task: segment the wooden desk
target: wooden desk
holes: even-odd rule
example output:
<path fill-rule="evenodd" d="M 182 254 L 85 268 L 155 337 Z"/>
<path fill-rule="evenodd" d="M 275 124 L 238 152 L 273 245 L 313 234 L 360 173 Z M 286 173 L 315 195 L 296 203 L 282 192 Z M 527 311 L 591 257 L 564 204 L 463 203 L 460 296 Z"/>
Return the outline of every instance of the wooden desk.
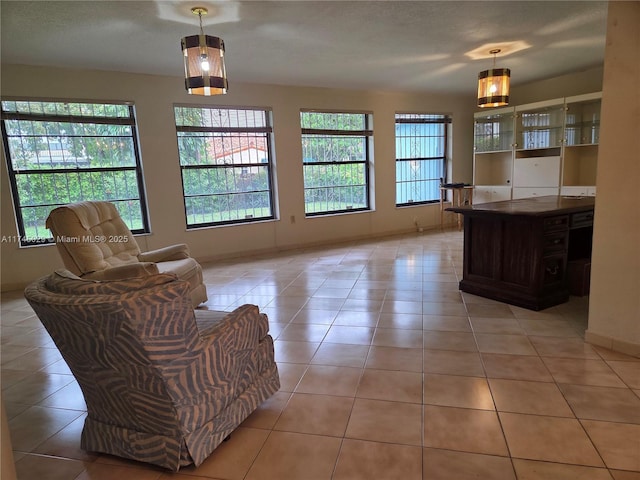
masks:
<path fill-rule="evenodd" d="M 452 207 L 460 207 L 465 205 L 465 192 L 468 192 L 468 204 L 473 205 L 473 185 L 448 186 L 444 185 L 440 187 L 440 222 L 441 228 L 444 224 L 444 214 L 445 210 L 444 205 L 447 195 L 447 191 L 452 190 L 452 201 L 451 203 Z M 462 216 L 458 213 L 457 218 L 458 231 L 462 226 Z"/>
<path fill-rule="evenodd" d="M 566 271 L 568 261 L 590 257 L 591 253 L 595 197 L 581 197 L 545 196 L 541 197 L 446 208 L 464 216 L 464 257 L 463 278 L 460 282 L 460 290 L 533 310 L 540 310 L 568 301 L 569 293 Z"/>

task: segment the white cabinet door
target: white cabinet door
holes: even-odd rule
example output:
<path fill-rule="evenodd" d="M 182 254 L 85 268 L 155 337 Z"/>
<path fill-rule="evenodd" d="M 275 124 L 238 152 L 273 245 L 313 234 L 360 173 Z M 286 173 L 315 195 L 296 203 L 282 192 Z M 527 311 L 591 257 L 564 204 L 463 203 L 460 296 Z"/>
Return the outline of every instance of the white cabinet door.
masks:
<path fill-rule="evenodd" d="M 507 200 L 511 200 L 511 187 L 497 186 L 484 186 L 480 187 L 474 187 L 473 202 L 474 204 L 478 204 L 497 201 Z"/>
<path fill-rule="evenodd" d="M 475 187 L 473 195 L 473 203 L 476 204 L 491 202 L 491 187 Z"/>
<path fill-rule="evenodd" d="M 561 189 L 561 195 L 570 196 L 595 196 L 596 188 L 595 186 L 562 186 Z"/>
<path fill-rule="evenodd" d="M 492 201 L 497 201 L 510 200 L 512 196 L 512 191 L 511 187 L 494 187 L 492 190 Z"/>
<path fill-rule="evenodd" d="M 560 156 L 550 156 L 548 157 L 539 157 L 517 158 L 514 163 L 514 168 L 513 183 L 514 187 L 558 187 L 560 174 Z"/>
<path fill-rule="evenodd" d="M 589 187 L 583 186 L 562 186 L 561 189 L 561 195 L 568 196 L 587 196 L 588 194 Z"/>
<path fill-rule="evenodd" d="M 558 195 L 558 188 L 552 187 L 548 187 L 544 188 L 540 187 L 537 188 L 533 187 L 528 188 L 526 187 L 518 187 L 520 188 L 513 187 L 513 199 L 525 198 L 529 198 L 541 196 Z"/>

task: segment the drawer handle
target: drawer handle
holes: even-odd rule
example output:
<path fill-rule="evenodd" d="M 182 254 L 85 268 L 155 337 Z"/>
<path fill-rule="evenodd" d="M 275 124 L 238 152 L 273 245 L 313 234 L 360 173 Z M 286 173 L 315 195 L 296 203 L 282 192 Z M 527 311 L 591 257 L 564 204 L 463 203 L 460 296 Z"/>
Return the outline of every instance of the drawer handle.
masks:
<path fill-rule="evenodd" d="M 551 275 L 555 275 L 554 276 L 558 274 L 558 265 L 551 267 L 546 267 L 546 271 Z"/>
<path fill-rule="evenodd" d="M 577 221 L 592 221 L 594 218 L 594 214 L 592 213 L 588 214 L 583 215 L 585 216 L 577 216 L 575 217 Z"/>

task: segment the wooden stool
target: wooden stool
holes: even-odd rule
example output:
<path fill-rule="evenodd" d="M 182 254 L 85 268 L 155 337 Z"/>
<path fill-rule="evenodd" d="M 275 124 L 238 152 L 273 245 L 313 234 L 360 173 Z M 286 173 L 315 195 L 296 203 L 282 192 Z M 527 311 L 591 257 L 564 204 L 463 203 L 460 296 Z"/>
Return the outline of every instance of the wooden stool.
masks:
<path fill-rule="evenodd" d="M 441 229 L 444 225 L 444 204 L 447 199 L 447 191 L 451 190 L 452 194 L 451 205 L 457 207 L 465 205 L 465 192 L 468 192 L 468 205 L 473 205 L 473 191 L 474 187 L 472 185 L 458 184 L 441 184 L 440 189 L 440 219 Z M 462 214 L 457 214 L 457 222 L 458 230 L 461 230 L 462 226 Z"/>

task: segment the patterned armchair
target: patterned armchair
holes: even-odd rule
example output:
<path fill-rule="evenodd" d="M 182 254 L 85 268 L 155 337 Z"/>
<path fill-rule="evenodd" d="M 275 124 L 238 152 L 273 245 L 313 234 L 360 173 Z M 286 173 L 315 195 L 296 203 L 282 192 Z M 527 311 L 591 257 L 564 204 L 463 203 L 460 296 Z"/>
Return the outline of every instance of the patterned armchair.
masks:
<path fill-rule="evenodd" d="M 187 244 L 178 244 L 147 252 L 142 252 L 131 232 L 122 219 L 113 203 L 102 201 L 86 201 L 66 205 L 52 210 L 47 218 L 46 226 L 52 233 L 66 269 L 79 276 L 99 280 L 105 280 L 132 277 L 150 273 L 172 273 L 190 283 L 192 303 L 194 307 L 207 300 L 207 293 L 203 281 L 202 267 L 190 256 Z"/>
<path fill-rule="evenodd" d="M 221 442 L 259 405 L 279 389 L 279 379 L 267 317 L 253 305 L 244 305 L 229 313 L 192 309 L 188 283 L 168 274 L 157 274 L 124 280 L 96 281 L 82 279 L 67 271 L 59 271 L 26 287 L 25 296 L 54 341 L 82 389 L 88 412 L 81 438 L 81 447 L 88 451 L 105 453 L 158 465 L 177 472 L 181 466 L 202 463 Z"/>

